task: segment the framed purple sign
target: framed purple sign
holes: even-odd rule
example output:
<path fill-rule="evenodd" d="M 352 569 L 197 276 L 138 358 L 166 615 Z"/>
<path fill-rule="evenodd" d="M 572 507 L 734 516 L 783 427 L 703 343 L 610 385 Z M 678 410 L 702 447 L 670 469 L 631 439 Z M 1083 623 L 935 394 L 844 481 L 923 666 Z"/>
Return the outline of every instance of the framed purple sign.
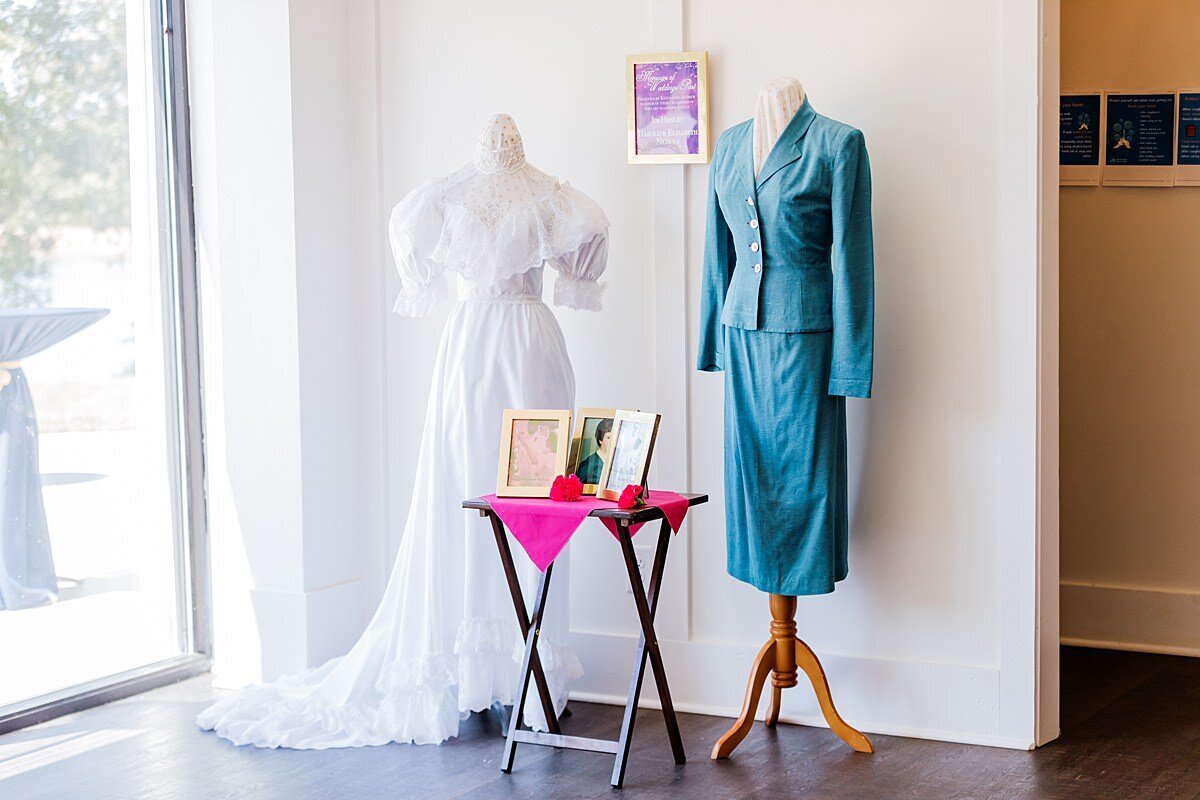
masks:
<path fill-rule="evenodd" d="M 628 163 L 707 163 L 709 159 L 709 142 L 707 96 L 707 52 L 684 52 L 627 56 L 626 80 L 627 98 Z"/>

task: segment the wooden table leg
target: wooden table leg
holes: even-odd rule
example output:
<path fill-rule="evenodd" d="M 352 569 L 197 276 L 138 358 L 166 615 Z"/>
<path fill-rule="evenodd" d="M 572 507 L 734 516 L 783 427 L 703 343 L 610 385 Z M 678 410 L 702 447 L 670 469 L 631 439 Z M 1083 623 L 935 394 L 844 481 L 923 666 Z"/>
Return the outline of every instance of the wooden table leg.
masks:
<path fill-rule="evenodd" d="M 491 524 L 508 585 L 515 612 L 517 617 L 522 637 L 527 639 L 531 625 L 508 539 L 502 522 L 494 512 L 484 512 Z M 547 723 L 547 730 L 555 735 L 561 732 L 553 700 L 539 655 L 535 650 L 531 662 L 534 678 Z"/>
<path fill-rule="evenodd" d="M 540 577 L 532 616 L 526 637 L 526 644 L 522 661 L 520 688 L 514 706 L 501 764 L 501 772 L 511 773 L 514 760 L 517 730 L 523 725 L 523 711 L 528 692 L 533 662 L 537 657 L 536 649 L 542 623 L 552 570 L 554 565 L 550 563 Z M 548 724 L 555 718 L 551 712 L 548 718 Z"/>
<path fill-rule="evenodd" d="M 677 718 L 674 710 L 653 624 L 671 531 L 668 522 L 664 519 L 660 528 L 659 538 L 650 575 L 648 591 L 643 588 L 628 527 L 622 524 L 619 538 L 642 630 L 635 659 L 635 666 L 625 709 L 611 781 L 612 786 L 618 788 L 622 786 L 628 760 L 637 708 L 643 681 L 646 662 L 649 658 L 656 682 L 675 762 L 682 765 L 686 760 Z"/>

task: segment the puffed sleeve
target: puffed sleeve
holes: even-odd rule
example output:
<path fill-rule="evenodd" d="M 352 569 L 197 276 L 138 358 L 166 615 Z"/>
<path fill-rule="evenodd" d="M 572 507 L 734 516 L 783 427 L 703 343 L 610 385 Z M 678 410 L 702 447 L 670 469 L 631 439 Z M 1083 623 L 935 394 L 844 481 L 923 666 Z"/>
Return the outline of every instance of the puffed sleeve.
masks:
<path fill-rule="evenodd" d="M 440 199 L 433 183 L 429 182 L 415 189 L 396 206 L 389 221 L 389 237 L 400 278 L 401 288 L 393 309 L 399 315 L 416 317 L 429 315 L 446 302 L 449 295 L 444 266 L 430 258 L 440 239 L 443 222 Z"/>
<path fill-rule="evenodd" d="M 600 232 L 579 248 L 549 261 L 550 266 L 558 272 L 554 287 L 554 304 L 578 310 L 602 311 L 602 297 L 606 284 L 597 281 L 606 269 L 608 253 L 608 232 Z"/>
<path fill-rule="evenodd" d="M 844 138 L 835 161 L 831 202 L 833 238 L 831 256 L 833 282 L 832 301 L 832 356 L 828 394 L 838 396 L 869 398 L 872 390 L 874 293 L 873 248 L 870 167 L 863 134 L 852 128 Z"/>
<path fill-rule="evenodd" d="M 721 314 L 735 263 L 733 237 L 720 207 L 716 189 L 715 176 L 716 170 L 710 166 L 706 221 L 706 231 L 701 289 L 699 339 L 697 365 L 698 370 L 711 372 L 724 370 Z"/>
<path fill-rule="evenodd" d="M 554 289 L 554 304 L 580 310 L 600 311 L 605 284 L 597 282 L 607 267 L 609 222 L 603 210 L 595 200 L 564 182 L 551 198 L 550 217 L 554 220 L 552 241 L 554 249 L 559 254 L 546 259 L 549 266 L 557 271 Z"/>

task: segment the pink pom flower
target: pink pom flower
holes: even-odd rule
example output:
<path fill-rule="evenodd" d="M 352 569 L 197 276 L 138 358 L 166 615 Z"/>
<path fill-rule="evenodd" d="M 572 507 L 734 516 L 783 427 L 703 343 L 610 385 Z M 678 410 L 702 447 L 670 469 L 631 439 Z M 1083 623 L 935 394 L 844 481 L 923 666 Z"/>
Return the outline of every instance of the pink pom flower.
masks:
<path fill-rule="evenodd" d="M 583 491 L 583 484 L 576 474 L 572 474 L 568 476 L 559 476 L 555 478 L 550 491 L 550 500 L 564 502 L 571 502 L 579 500 Z"/>

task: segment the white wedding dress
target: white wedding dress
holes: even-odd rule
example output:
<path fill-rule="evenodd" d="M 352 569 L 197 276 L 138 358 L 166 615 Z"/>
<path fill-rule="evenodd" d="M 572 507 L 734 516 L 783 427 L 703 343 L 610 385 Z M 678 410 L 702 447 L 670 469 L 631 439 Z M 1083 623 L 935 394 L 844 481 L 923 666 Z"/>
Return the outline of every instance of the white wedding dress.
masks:
<path fill-rule="evenodd" d="M 606 267 L 608 220 L 594 200 L 526 163 L 520 136 L 511 118 L 499 114 L 481 134 L 476 160 L 450 175 L 421 185 L 400 202 L 391 215 L 390 236 L 402 283 L 394 311 L 409 316 L 429 315 L 447 294 L 447 272 L 457 273 L 459 296 L 444 329 L 434 371 L 411 504 L 401 545 L 383 600 L 362 637 L 347 655 L 306 673 L 238 691 L 199 714 L 197 724 L 237 744 L 305 749 L 377 745 L 393 742 L 438 743 L 456 735 L 461 718 L 497 703 L 511 704 L 516 696 L 522 641 L 491 531 L 487 521 L 461 508 L 461 500 L 495 491 L 502 411 L 507 408 L 574 408 L 574 376 L 558 321 L 541 299 L 544 263 L 556 269 L 555 303 L 599 311 L 603 286 L 596 281 Z M 558 712 L 566 704 L 569 682 L 583 673 L 567 644 L 567 559 L 556 570 L 539 649 Z M 529 607 L 538 573 L 519 545 L 510 539 Z M 546 727 L 536 692 L 531 692 L 525 716 L 536 727 Z"/>

